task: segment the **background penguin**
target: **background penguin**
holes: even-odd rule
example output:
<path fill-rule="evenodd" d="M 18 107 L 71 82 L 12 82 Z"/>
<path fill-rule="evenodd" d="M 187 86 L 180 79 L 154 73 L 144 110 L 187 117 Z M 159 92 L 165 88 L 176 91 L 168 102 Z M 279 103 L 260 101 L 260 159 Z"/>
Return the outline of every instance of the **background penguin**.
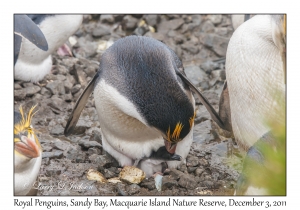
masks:
<path fill-rule="evenodd" d="M 272 122 L 285 128 L 285 108 L 281 108 L 283 103 L 285 106 L 285 45 L 286 41 L 285 34 L 285 15 L 257 15 L 244 23 L 236 30 L 231 38 L 227 49 L 226 62 L 226 71 L 227 85 L 224 89 L 221 98 L 223 97 L 223 102 L 220 101 L 220 116 L 224 124 L 230 124 L 236 140 L 240 147 L 248 151 L 245 161 L 245 166 L 237 184 L 237 194 L 248 193 L 255 195 L 267 193 L 267 189 L 252 188 L 252 192 L 244 187 L 248 187 L 252 184 L 245 178 L 250 170 L 246 168 L 250 158 L 259 165 L 263 161 L 264 149 L 260 148 L 261 143 L 255 144 L 258 140 L 261 141 L 266 138 L 274 138 L 270 130 L 272 129 L 268 123 Z M 263 154 L 259 157 L 257 154 Z M 278 142 L 278 139 L 273 140 Z"/>
<path fill-rule="evenodd" d="M 52 58 L 51 54 L 67 41 L 67 40 L 72 34 L 76 32 L 81 24 L 83 19 L 83 15 L 52 15 L 28 15 L 39 27 L 45 36 L 48 43 L 48 50 L 46 51 L 41 50 L 29 41 L 25 39 L 22 42 L 20 52 L 17 61 L 15 65 L 15 80 L 21 80 L 35 82 L 42 80 L 51 70 L 52 66 Z"/>
<path fill-rule="evenodd" d="M 37 25 L 26 15 L 14 15 L 14 66 L 18 58 L 21 46 L 22 39 L 25 38 L 41 50 L 46 51 L 48 50 L 48 44 L 45 37 L 43 33 Z"/>
<path fill-rule="evenodd" d="M 91 92 L 94 91 L 95 103 L 101 128 L 103 148 L 109 153 L 116 158 L 121 166 L 130 165 L 136 165 L 144 171 L 148 177 L 157 172 L 161 172 L 165 161 L 170 168 L 176 167 L 182 162 L 177 160 L 184 161 L 189 152 L 193 137 L 193 128 L 195 115 L 194 106 L 195 102 L 189 87 L 192 87 L 184 74 L 182 63 L 175 53 L 164 44 L 152 38 L 135 36 L 129 36 L 115 42 L 102 56 L 98 72 L 86 88 L 76 103 L 65 129 L 65 135 L 69 135 L 75 127 L 81 112 L 85 105 Z M 212 109 L 205 99 L 201 98 L 208 107 Z"/>
<path fill-rule="evenodd" d="M 14 112 L 14 195 L 26 195 L 31 189 L 36 179 L 40 169 L 42 157 L 42 149 L 34 130 L 31 125 L 32 116 L 36 113 L 33 113 L 35 106 L 29 110 L 27 116 L 23 110 L 21 106 L 19 110 Z"/>

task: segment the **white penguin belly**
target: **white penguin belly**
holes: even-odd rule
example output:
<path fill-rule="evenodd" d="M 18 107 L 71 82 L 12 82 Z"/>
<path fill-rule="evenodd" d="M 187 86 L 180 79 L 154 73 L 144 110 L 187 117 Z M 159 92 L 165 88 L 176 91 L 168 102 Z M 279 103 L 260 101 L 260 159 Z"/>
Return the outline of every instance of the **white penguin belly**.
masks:
<path fill-rule="evenodd" d="M 15 155 L 15 159 L 14 184 L 14 194 L 17 195 L 25 195 L 30 191 L 34 184 L 38 175 L 40 169 L 42 158 L 41 154 L 39 157 L 31 159 L 27 161 L 25 163 L 23 159 L 21 163 L 21 159 L 16 153 Z"/>
<path fill-rule="evenodd" d="M 266 133 L 270 129 L 267 124 L 267 120 L 271 122 L 282 119 L 280 115 L 280 107 L 278 103 L 285 101 L 285 96 L 284 73 L 280 52 L 272 41 L 271 27 L 270 20 L 264 15 L 254 17 L 239 27 L 233 35 L 228 46 L 226 58 L 226 74 L 230 98 L 231 118 L 234 135 L 240 145 L 247 149 L 251 146 Z M 252 30 L 252 26 L 256 26 L 256 31 Z"/>
<path fill-rule="evenodd" d="M 122 155 L 123 155 L 130 159 L 135 160 L 150 156 L 152 151 L 156 151 L 160 147 L 164 145 L 164 141 L 160 133 L 153 128 L 146 125 L 145 121 L 141 115 L 137 111 L 134 105 L 114 88 L 103 80 L 101 80 L 97 85 L 94 91 L 94 95 L 96 107 L 101 128 L 102 133 L 102 137 L 104 140 L 103 145 L 104 149 L 112 155 L 119 161 L 121 165 L 129 165 L 128 161 L 124 161 Z"/>

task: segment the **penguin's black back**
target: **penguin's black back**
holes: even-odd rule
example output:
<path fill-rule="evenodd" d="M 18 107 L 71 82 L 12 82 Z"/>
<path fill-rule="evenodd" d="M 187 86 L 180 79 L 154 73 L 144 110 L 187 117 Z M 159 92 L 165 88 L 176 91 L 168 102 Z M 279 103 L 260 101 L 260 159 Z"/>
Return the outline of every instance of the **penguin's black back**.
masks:
<path fill-rule="evenodd" d="M 175 70 L 180 71 L 179 68 L 183 69 L 182 64 L 180 60 L 173 51 L 169 49 L 166 45 L 154 39 L 148 37 L 134 36 L 129 36 L 115 42 L 103 55 L 100 62 L 100 67 L 98 73 L 99 78 L 96 84 L 102 79 L 114 87 L 137 107 L 138 111 L 146 119 L 150 126 L 156 127 L 165 133 L 170 128 L 172 133 L 178 121 L 184 125 L 180 137 L 184 137 L 190 132 L 189 120 L 194 114 L 193 104 L 178 83 L 181 83 L 183 87 L 187 88 L 176 74 Z"/>
<path fill-rule="evenodd" d="M 27 15 L 34 23 L 38 25 L 48 17 L 50 16 L 54 16 L 54 14 L 27 14 Z"/>

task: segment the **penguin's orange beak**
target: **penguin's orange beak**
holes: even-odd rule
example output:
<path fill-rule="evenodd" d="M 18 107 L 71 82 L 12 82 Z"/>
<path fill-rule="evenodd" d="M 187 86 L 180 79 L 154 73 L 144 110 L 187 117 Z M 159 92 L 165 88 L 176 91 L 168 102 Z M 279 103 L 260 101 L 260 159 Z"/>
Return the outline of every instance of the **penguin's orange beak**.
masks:
<path fill-rule="evenodd" d="M 21 154 L 29 158 L 35 158 L 39 156 L 40 156 L 40 152 L 39 148 L 34 139 L 31 139 L 25 136 L 21 136 L 20 139 L 22 141 L 16 141 L 15 144 L 15 150 Z"/>
<path fill-rule="evenodd" d="M 166 140 L 164 140 L 165 145 L 166 149 L 170 154 L 174 154 L 176 150 L 177 143 L 172 143 Z"/>

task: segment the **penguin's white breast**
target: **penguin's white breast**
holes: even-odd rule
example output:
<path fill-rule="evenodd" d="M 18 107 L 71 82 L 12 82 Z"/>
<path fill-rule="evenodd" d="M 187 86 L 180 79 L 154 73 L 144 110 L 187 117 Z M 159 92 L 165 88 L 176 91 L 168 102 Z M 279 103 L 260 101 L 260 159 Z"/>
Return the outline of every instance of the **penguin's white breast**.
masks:
<path fill-rule="evenodd" d="M 147 124 L 144 118 L 137 110 L 134 104 L 131 102 L 124 96 L 119 93 L 116 88 L 107 83 L 103 79 L 99 81 L 94 90 L 94 98 L 102 133 L 107 142 L 116 150 L 125 155 L 133 159 L 139 159 L 151 154 L 152 150 L 156 150 L 165 144 L 159 131 L 147 125 Z"/>
<path fill-rule="evenodd" d="M 240 26 L 233 35 L 228 46 L 226 58 L 226 74 L 230 98 L 231 116 L 233 131 L 236 138 L 246 148 L 251 146 L 265 133 L 269 130 L 265 120 L 276 120 L 279 108 L 276 99 L 280 101 L 285 100 L 284 72 L 282 66 L 282 61 L 280 53 L 272 40 L 271 23 L 271 18 L 267 15 L 259 15 L 252 18 Z"/>

